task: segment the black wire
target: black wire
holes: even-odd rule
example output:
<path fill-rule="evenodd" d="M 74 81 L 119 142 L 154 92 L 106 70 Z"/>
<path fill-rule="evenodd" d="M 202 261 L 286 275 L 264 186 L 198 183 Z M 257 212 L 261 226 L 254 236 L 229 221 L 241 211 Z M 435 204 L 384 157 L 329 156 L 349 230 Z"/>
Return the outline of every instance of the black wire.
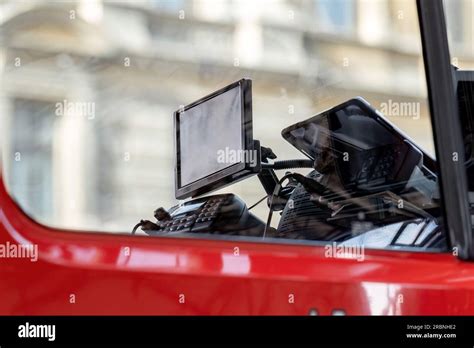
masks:
<path fill-rule="evenodd" d="M 270 208 L 269 213 L 265 227 L 263 235 L 263 239 L 265 238 L 268 227 L 271 223 L 273 213 L 272 206 L 273 195 L 272 198 L 270 200 L 270 205 L 269 203 Z"/>
<path fill-rule="evenodd" d="M 281 184 L 287 179 L 293 176 L 295 174 L 293 173 L 289 173 L 285 175 L 278 181 L 278 182 L 272 195 L 270 199 L 269 206 L 269 213 L 265 227 L 263 235 L 263 239 L 265 238 L 267 230 L 271 223 L 273 212 L 272 207 L 273 209 L 273 197 L 277 196 L 280 192 L 281 188 Z"/>
<path fill-rule="evenodd" d="M 269 196 L 270 195 L 267 195 L 265 196 L 258 201 L 254 204 L 247 209 L 250 210 L 259 204 Z"/>
<path fill-rule="evenodd" d="M 133 235 L 135 234 L 137 229 L 141 226 L 143 225 L 143 220 L 142 220 L 137 224 L 135 225 L 131 233 Z"/>

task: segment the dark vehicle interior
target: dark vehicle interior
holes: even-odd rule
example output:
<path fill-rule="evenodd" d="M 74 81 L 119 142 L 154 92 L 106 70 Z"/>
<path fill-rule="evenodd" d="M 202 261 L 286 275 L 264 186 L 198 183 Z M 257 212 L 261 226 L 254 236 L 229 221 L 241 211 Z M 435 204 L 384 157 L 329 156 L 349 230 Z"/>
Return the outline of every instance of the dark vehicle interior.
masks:
<path fill-rule="evenodd" d="M 282 132 L 283 138 L 305 155 L 307 159 L 279 160 L 272 150 L 253 138 L 251 80 L 242 79 L 175 112 L 174 119 L 176 158 L 175 164 L 176 198 L 193 198 L 169 209 L 159 208 L 153 213 L 157 221 L 141 220 L 133 230 L 134 234 L 139 227 L 150 236 L 179 236 L 188 237 L 212 234 L 217 237 L 238 236 L 292 240 L 320 241 L 379 248 L 408 248 L 446 250 L 447 242 L 442 230 L 442 211 L 437 179 L 436 161 L 378 111 L 361 97 L 356 97 L 308 119 L 285 128 Z M 474 105 L 474 78 L 472 72 L 464 72 L 454 69 L 465 148 L 465 164 L 468 178 L 471 214 L 474 210 L 474 121 L 472 112 Z M 240 198 L 233 194 L 202 195 L 257 174 L 265 191 L 269 214 L 266 222 L 257 218 Z M 277 227 L 271 227 L 272 215 L 277 211 L 281 216 Z M 289 169 L 310 168 L 310 173 L 305 176 Z M 279 178 L 275 172 L 288 170 Z"/>
<path fill-rule="evenodd" d="M 459 105 L 459 114 L 461 118 L 461 123 L 465 148 L 465 162 L 470 194 L 470 201 L 472 206 L 474 199 L 473 195 L 474 189 L 474 118 L 472 110 L 474 110 L 474 72 L 470 71 L 465 71 L 455 70 L 457 83 L 456 91 Z"/>

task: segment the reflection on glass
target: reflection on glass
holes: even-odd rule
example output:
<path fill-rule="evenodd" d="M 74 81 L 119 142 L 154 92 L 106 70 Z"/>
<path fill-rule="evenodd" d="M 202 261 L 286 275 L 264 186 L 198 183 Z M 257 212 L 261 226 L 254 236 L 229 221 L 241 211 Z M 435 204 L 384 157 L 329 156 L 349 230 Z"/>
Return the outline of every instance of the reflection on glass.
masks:
<path fill-rule="evenodd" d="M 205 102 L 179 113 L 181 171 L 181 185 L 185 186 L 197 180 L 208 176 L 236 163 L 236 157 L 230 161 L 219 161 L 218 154 L 222 151 L 240 152 L 243 148 L 242 137 L 241 96 L 240 87 L 238 86 Z"/>
<path fill-rule="evenodd" d="M 439 197 L 434 160 L 362 98 L 350 100 L 323 113 L 284 129 L 283 135 L 289 142 L 313 160 L 315 169 L 310 176 L 320 184 L 320 190 L 311 192 L 298 185 L 290 198 L 293 202 L 292 206 L 285 206 L 278 230 L 280 237 L 284 237 L 342 242 L 345 246 L 356 245 L 371 247 L 421 246 L 445 248 L 446 242 L 439 228 L 442 214 L 439 205 Z"/>
<path fill-rule="evenodd" d="M 3 176 L 11 193 L 28 214 L 45 224 L 69 229 L 120 232 L 129 231 L 140 217 L 149 217 L 157 206 L 170 207 L 177 203 L 174 194 L 173 111 L 243 77 L 253 79 L 253 136 L 278 154 L 278 159 L 302 158 L 302 154 L 283 140 L 280 133 L 284 128 L 359 95 L 383 112 L 387 119 L 409 135 L 421 151 L 433 154 L 433 142 L 415 1 L 397 0 L 298 1 L 274 0 L 250 1 L 93 1 L 85 6 L 82 1 L 32 1 L 26 8 L 21 1 L 7 0 L 0 3 L 0 24 L 3 35 L 0 71 L 3 87 L 0 91 L 0 132 Z M 224 189 L 239 195 L 249 206 L 265 195 L 258 180 L 252 178 Z M 423 219 L 416 207 L 436 217 L 429 209 L 435 198 L 417 200 L 403 190 L 396 189 L 393 196 L 383 197 L 392 203 L 400 196 L 413 205 L 409 218 Z M 354 144 L 353 156 L 364 156 L 365 151 L 378 151 L 381 139 L 373 139 L 368 132 L 356 132 L 367 137 Z M 353 168 L 346 168 L 350 174 L 341 184 L 348 193 L 364 185 Z M 367 230 L 368 221 L 353 213 L 341 224 L 347 228 Z M 457 20 L 466 38 L 472 1 L 461 1 L 463 19 Z M 320 223 L 312 233 L 335 239 L 339 232 L 329 225 Z M 317 171 L 323 175 L 335 165 L 333 157 L 318 162 Z M 407 183 L 422 182 L 427 174 L 416 166 Z M 472 54 L 464 49 L 456 58 L 468 67 L 473 61 Z M 269 208 L 263 203 L 251 211 L 265 221 Z M 429 197 L 432 186 L 418 185 L 419 197 Z M 340 218 L 345 208 L 333 217 L 322 210 L 314 213 L 324 219 Z M 345 140 L 340 134 L 333 147 L 333 155 L 344 146 Z M 373 206 L 357 195 L 357 204 Z M 412 111 L 402 108 L 406 103 L 417 106 Z M 199 141 L 193 141 L 196 146 L 189 152 L 199 151 Z M 364 216 L 374 220 L 369 210 Z M 320 156 L 332 155 L 327 151 Z"/>

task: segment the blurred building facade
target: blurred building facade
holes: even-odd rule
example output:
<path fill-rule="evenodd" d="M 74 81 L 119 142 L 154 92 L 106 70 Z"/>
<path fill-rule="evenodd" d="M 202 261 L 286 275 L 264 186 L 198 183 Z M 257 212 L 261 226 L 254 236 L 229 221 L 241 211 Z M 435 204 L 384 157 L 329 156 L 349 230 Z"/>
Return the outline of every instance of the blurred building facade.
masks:
<path fill-rule="evenodd" d="M 150 218 L 156 206 L 174 206 L 173 147 L 172 114 L 178 108 L 243 77 L 253 78 L 254 137 L 273 149 L 282 160 L 302 156 L 280 137 L 283 128 L 359 94 L 377 108 L 390 103 L 413 103 L 419 106 L 419 113 L 387 116 L 430 152 L 434 153 L 415 0 L 372 0 L 360 1 L 338 0 L 273 0 L 263 1 L 171 0 L 116 2 L 94 0 L 66 2 L 31 1 L 5 1 L 0 4 L 2 87 L 0 91 L 0 101 L 3 171 L 9 190 L 25 211 L 41 222 L 56 226 L 77 229 L 124 231 L 142 217 Z M 473 1 L 463 0 L 446 3 L 448 22 L 456 25 L 450 32 L 454 64 L 469 68 L 474 68 L 473 19 Z M 226 189 L 242 196 L 250 205 L 265 194 L 254 178 Z M 256 214 L 264 217 L 266 209 L 263 203 Z"/>

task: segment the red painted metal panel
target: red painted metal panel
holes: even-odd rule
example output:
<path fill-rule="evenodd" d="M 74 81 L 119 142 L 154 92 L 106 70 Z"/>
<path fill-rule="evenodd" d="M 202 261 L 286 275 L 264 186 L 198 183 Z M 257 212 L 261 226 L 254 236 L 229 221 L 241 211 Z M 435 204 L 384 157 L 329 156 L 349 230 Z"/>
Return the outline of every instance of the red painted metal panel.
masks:
<path fill-rule="evenodd" d="M 0 177 L 0 244 L 15 243 L 31 243 L 38 246 L 39 257 L 36 263 L 28 259 L 0 258 L 0 315 L 12 315 L 124 314 L 129 315 L 185 314 L 205 315 L 210 314 L 273 314 L 305 315 L 313 308 L 323 315 L 329 315 L 335 309 L 342 309 L 349 315 L 377 314 L 434 315 L 474 314 L 474 264 L 460 261 L 451 254 L 419 253 L 377 250 L 365 250 L 365 260 L 326 258 L 324 247 L 174 238 L 156 238 L 98 233 L 74 232 L 45 227 L 28 218 L 9 196 Z M 239 247 L 239 256 L 234 255 L 234 247 Z M 76 303 L 70 302 L 73 294 Z"/>

